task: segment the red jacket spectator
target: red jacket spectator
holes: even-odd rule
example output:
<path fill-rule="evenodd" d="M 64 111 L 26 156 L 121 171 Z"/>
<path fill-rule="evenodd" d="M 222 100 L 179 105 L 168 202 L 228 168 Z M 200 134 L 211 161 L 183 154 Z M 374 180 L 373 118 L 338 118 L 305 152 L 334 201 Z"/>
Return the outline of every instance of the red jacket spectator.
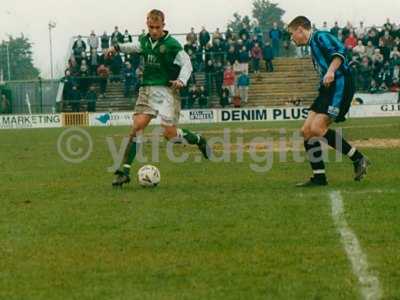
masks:
<path fill-rule="evenodd" d="M 223 85 L 226 86 L 230 86 L 235 85 L 235 80 L 236 78 L 235 73 L 233 69 L 229 67 L 229 68 L 226 69 L 224 73 Z"/>
<path fill-rule="evenodd" d="M 345 41 L 345 45 L 347 49 L 352 49 L 357 46 L 358 41 L 356 37 L 352 34 L 350 34 L 350 35 Z"/>
<path fill-rule="evenodd" d="M 251 51 L 251 55 L 253 59 L 261 59 L 259 60 L 263 59 L 263 52 L 261 48 L 257 45 L 253 47 Z"/>

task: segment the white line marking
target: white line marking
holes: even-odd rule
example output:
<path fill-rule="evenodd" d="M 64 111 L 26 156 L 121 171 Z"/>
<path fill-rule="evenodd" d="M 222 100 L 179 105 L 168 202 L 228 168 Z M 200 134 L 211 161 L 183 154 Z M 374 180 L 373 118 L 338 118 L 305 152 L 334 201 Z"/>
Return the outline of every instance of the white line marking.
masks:
<path fill-rule="evenodd" d="M 363 253 L 356 235 L 352 231 L 348 225 L 345 217 L 342 197 L 340 192 L 335 191 L 330 193 L 330 196 L 332 208 L 332 216 L 335 224 L 341 236 L 341 240 L 343 244 L 348 257 L 351 263 L 353 270 L 359 281 L 361 286 L 361 292 L 363 296 L 363 299 L 373 300 L 380 299 L 382 295 L 378 278 L 369 272 L 368 267 L 367 256 Z"/>

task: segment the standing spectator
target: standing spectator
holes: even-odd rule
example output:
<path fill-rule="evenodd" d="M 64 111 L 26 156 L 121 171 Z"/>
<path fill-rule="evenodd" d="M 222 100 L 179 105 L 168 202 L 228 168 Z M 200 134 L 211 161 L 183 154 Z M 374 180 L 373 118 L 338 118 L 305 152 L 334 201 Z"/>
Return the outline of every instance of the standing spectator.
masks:
<path fill-rule="evenodd" d="M 389 31 L 385 31 L 383 37 L 381 39 L 383 42 L 384 46 L 389 48 L 392 49 L 395 45 L 393 37 L 391 36 Z"/>
<path fill-rule="evenodd" d="M 10 102 L 5 94 L 1 94 L 0 111 L 1 114 L 9 114 L 10 112 Z"/>
<path fill-rule="evenodd" d="M 106 65 L 102 64 L 102 66 L 101 64 L 97 70 L 97 73 L 99 77 L 100 93 L 100 97 L 103 98 L 105 97 L 106 90 L 107 88 L 108 78 L 110 74 L 109 68 Z"/>
<path fill-rule="evenodd" d="M 96 76 L 97 73 L 97 69 L 100 62 L 100 57 L 97 53 L 97 50 L 94 48 L 93 48 L 89 57 L 89 70 L 90 76 Z"/>
<path fill-rule="evenodd" d="M 230 101 L 231 97 L 229 89 L 225 88 L 223 88 L 222 91 L 222 95 L 220 99 L 220 104 L 222 108 L 224 108 L 230 104 Z"/>
<path fill-rule="evenodd" d="M 231 66 L 227 66 L 226 71 L 225 69 L 224 75 L 223 86 L 228 89 L 230 94 L 229 103 L 233 102 L 232 101 L 232 98 L 235 94 L 235 90 L 236 76 L 234 71 Z"/>
<path fill-rule="evenodd" d="M 67 101 L 72 99 L 72 90 L 73 86 L 77 86 L 78 83 L 77 82 L 76 78 L 71 75 L 71 72 L 68 68 L 65 72 L 65 76 L 60 80 L 64 83 L 63 95 L 63 99 Z"/>
<path fill-rule="evenodd" d="M 331 33 L 332 34 L 337 37 L 339 36 L 339 32 L 341 29 L 339 26 L 337 20 L 336 22 L 335 20 L 334 25 L 331 29 L 330 31 Z"/>
<path fill-rule="evenodd" d="M 393 27 L 392 23 L 391 23 L 389 18 L 387 18 L 386 21 L 387 22 L 383 25 L 384 29 L 385 30 L 390 32 L 393 31 Z"/>
<path fill-rule="evenodd" d="M 352 49 L 357 46 L 357 38 L 353 35 L 355 34 L 351 33 L 350 34 L 346 39 L 344 43 L 347 49 Z"/>
<path fill-rule="evenodd" d="M 267 42 L 264 47 L 263 50 L 263 57 L 265 61 L 266 69 L 267 72 L 273 72 L 274 69 L 273 64 L 274 55 L 273 50 L 269 42 Z"/>
<path fill-rule="evenodd" d="M 86 60 L 83 60 L 80 69 L 79 78 L 78 83 L 79 81 L 79 88 L 81 95 L 82 98 L 85 98 L 89 88 L 91 81 L 90 77 L 90 73 L 89 68 L 86 62 Z"/>
<path fill-rule="evenodd" d="M 362 91 L 367 91 L 369 90 L 372 77 L 370 62 L 368 57 L 364 57 L 362 60 L 361 64 L 360 64 L 358 72 L 360 80 L 360 86 Z"/>
<path fill-rule="evenodd" d="M 124 39 L 124 36 L 119 31 L 119 30 L 118 26 L 115 26 L 114 31 L 111 36 L 111 42 L 112 46 L 116 46 L 119 43 L 123 43 Z"/>
<path fill-rule="evenodd" d="M 214 84 L 215 68 L 214 61 L 212 60 L 208 60 L 206 65 L 205 68 L 205 82 L 207 91 L 208 91 L 210 95 Z"/>
<path fill-rule="evenodd" d="M 361 58 L 365 56 L 366 56 L 366 48 L 363 44 L 361 40 L 358 40 L 357 46 L 353 48 L 353 53 L 359 57 L 361 57 Z"/>
<path fill-rule="evenodd" d="M 192 109 L 197 99 L 196 86 L 194 85 L 189 88 L 188 100 L 187 107 L 188 109 Z"/>
<path fill-rule="evenodd" d="M 125 68 L 123 73 L 124 75 L 124 96 L 127 98 L 132 96 L 132 89 L 133 89 L 136 82 L 136 76 L 135 72 L 132 67 L 132 65 L 128 62 L 126 63 L 125 64 Z"/>
<path fill-rule="evenodd" d="M 248 73 L 249 67 L 250 57 L 250 53 L 248 49 L 244 46 L 243 46 L 239 53 L 238 59 L 240 66 L 240 70 L 243 72 Z"/>
<path fill-rule="evenodd" d="M 88 39 L 88 44 L 90 48 L 90 50 L 95 49 L 97 50 L 99 46 L 99 40 L 96 34 L 95 34 L 94 30 L 92 30 L 90 35 Z"/>
<path fill-rule="evenodd" d="M 96 112 L 97 92 L 96 94 L 95 86 L 92 84 L 91 86 L 90 84 L 89 92 L 88 92 L 86 97 L 87 101 L 87 108 L 88 112 Z"/>
<path fill-rule="evenodd" d="M 342 40 L 345 41 L 350 35 L 353 30 L 353 27 L 351 23 L 349 22 L 348 21 L 346 25 L 342 30 Z"/>
<path fill-rule="evenodd" d="M 238 86 L 240 98 L 244 103 L 247 103 L 248 101 L 248 92 L 250 84 L 250 78 L 248 74 L 244 72 L 242 72 L 239 77 L 238 80 Z"/>
<path fill-rule="evenodd" d="M 226 59 L 229 64 L 232 65 L 238 60 L 238 56 L 234 46 L 230 46 L 229 51 L 228 49 L 227 57 Z"/>
<path fill-rule="evenodd" d="M 198 39 L 196 32 L 195 34 L 195 29 L 192 27 L 190 32 L 186 35 L 186 40 L 188 43 L 189 44 L 195 44 L 197 43 L 197 39 Z"/>
<path fill-rule="evenodd" d="M 123 36 L 123 43 L 131 43 L 132 41 L 132 37 L 128 30 L 126 29 Z"/>
<path fill-rule="evenodd" d="M 210 94 L 206 91 L 208 90 L 203 87 L 205 86 L 198 86 L 197 89 L 196 94 L 197 92 L 197 97 L 199 104 L 200 108 L 203 109 L 208 107 L 209 95 Z"/>
<path fill-rule="evenodd" d="M 215 81 L 217 93 L 220 98 L 222 97 L 222 90 L 224 75 L 224 68 L 222 62 L 218 61 L 215 66 Z"/>
<path fill-rule="evenodd" d="M 215 40 L 220 40 L 221 42 L 222 38 L 222 33 L 221 33 L 219 28 L 217 28 L 215 32 L 214 32 L 212 36 L 213 44 Z"/>
<path fill-rule="evenodd" d="M 228 40 L 234 40 L 235 38 L 235 33 L 234 33 L 232 28 L 229 26 L 228 25 L 227 30 L 225 34 L 225 39 Z"/>
<path fill-rule="evenodd" d="M 379 47 L 378 48 L 383 56 L 384 60 L 384 62 L 387 62 L 389 60 L 390 56 L 391 48 L 385 45 L 385 43 L 383 39 L 380 39 L 379 43 Z"/>
<path fill-rule="evenodd" d="M 261 48 L 257 42 L 251 51 L 251 54 L 253 66 L 253 70 L 255 74 L 258 74 L 260 69 L 260 61 L 263 57 L 263 52 Z"/>
<path fill-rule="evenodd" d="M 321 31 L 330 32 L 330 29 L 329 29 L 326 21 L 324 21 L 322 26 L 320 30 Z"/>
<path fill-rule="evenodd" d="M 366 52 L 367 57 L 370 59 L 372 59 L 372 57 L 375 51 L 375 47 L 373 45 L 372 41 L 368 41 L 365 52 Z"/>
<path fill-rule="evenodd" d="M 80 107 L 81 95 L 78 89 L 78 86 L 74 85 L 72 88 L 71 95 L 70 104 L 71 102 L 72 111 L 75 112 L 80 112 Z"/>
<path fill-rule="evenodd" d="M 110 48 L 110 39 L 106 31 L 104 31 L 103 35 L 101 37 L 101 49 L 104 50 Z"/>
<path fill-rule="evenodd" d="M 120 53 L 117 52 L 112 58 L 110 68 L 112 75 L 110 81 L 113 82 L 120 82 L 121 80 L 121 74 L 123 63 Z"/>
<path fill-rule="evenodd" d="M 204 28 L 206 27 L 202 27 L 202 29 L 199 34 L 199 40 L 201 49 L 204 49 L 209 42 L 210 42 L 211 38 L 209 32 Z"/>
<path fill-rule="evenodd" d="M 85 42 L 82 39 L 81 35 L 78 35 L 78 37 L 76 41 L 74 42 L 73 47 L 73 52 L 74 56 L 78 63 L 79 65 L 82 58 L 83 53 L 85 52 L 87 47 Z"/>
<path fill-rule="evenodd" d="M 357 37 L 360 38 L 366 35 L 367 33 L 366 28 L 364 26 L 364 22 L 362 21 L 360 21 L 359 26 L 356 30 L 356 32 L 355 32 Z"/>
<path fill-rule="evenodd" d="M 279 23 L 275 22 L 273 24 L 273 29 L 269 32 L 269 36 L 271 40 L 274 53 L 274 57 L 279 57 L 280 55 L 280 42 L 282 38 L 282 31 L 278 28 L 278 24 Z"/>
<path fill-rule="evenodd" d="M 284 56 L 289 57 L 291 56 L 290 50 L 291 42 L 291 36 L 288 30 L 287 26 L 286 24 L 282 31 L 282 41 L 284 53 Z"/>

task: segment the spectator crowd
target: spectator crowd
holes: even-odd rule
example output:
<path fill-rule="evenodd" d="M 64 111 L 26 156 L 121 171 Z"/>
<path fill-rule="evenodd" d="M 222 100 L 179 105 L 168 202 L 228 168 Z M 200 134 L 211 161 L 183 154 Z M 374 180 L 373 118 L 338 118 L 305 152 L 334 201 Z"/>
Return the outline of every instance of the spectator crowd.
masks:
<path fill-rule="evenodd" d="M 248 101 L 248 90 L 251 83 L 248 72 L 253 72 L 256 78 L 261 71 L 274 72 L 273 58 L 283 56 L 293 56 L 297 50 L 298 57 L 309 55 L 308 46 L 296 50 L 290 40 L 290 35 L 285 27 L 281 27 L 275 22 L 270 30 L 263 32 L 257 23 L 245 18 L 235 31 L 230 26 L 224 34 L 218 27 L 212 34 L 204 27 L 197 33 L 193 27 L 185 37 L 184 49 L 190 57 L 194 71 L 187 87 L 182 90 L 182 107 L 188 109 L 195 107 L 209 107 L 211 95 L 218 95 L 221 106 L 239 106 Z M 130 98 L 137 93 L 142 70 L 140 54 L 125 55 L 117 54 L 111 57 L 105 56 L 105 50 L 118 43 L 130 42 L 134 39 L 127 29 L 121 33 L 116 25 L 111 36 L 105 32 L 98 37 L 93 30 L 86 41 L 79 35 L 73 44 L 72 52 L 63 80 L 65 84 L 64 99 L 70 100 L 74 111 L 79 111 L 81 98 L 88 101 L 88 111 L 95 111 L 97 96 L 95 85 L 99 85 L 99 97 L 106 97 L 108 83 L 123 82 L 123 95 Z M 356 29 L 349 22 L 342 29 L 337 22 L 330 29 L 325 21 L 319 30 L 329 31 L 345 44 L 348 51 L 348 59 L 356 80 L 357 90 L 374 93 L 399 90 L 400 48 L 400 27 L 387 20 L 383 26 L 366 28 L 362 21 Z"/>

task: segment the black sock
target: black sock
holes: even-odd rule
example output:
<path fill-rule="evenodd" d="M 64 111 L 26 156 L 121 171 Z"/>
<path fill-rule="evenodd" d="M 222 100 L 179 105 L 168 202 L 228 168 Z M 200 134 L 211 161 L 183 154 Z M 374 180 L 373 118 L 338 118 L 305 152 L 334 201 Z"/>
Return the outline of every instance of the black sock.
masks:
<path fill-rule="evenodd" d="M 324 137 L 327 141 L 328 145 L 347 156 L 354 162 L 362 158 L 363 156 L 357 149 L 352 147 L 339 133 L 331 129 L 328 129 L 328 130 Z"/>
<path fill-rule="evenodd" d="M 312 139 L 308 141 L 304 141 L 304 146 L 307 153 L 314 176 L 312 177 L 318 181 L 326 182 L 326 178 L 325 165 L 323 160 L 322 149 L 320 141 L 316 139 Z"/>

